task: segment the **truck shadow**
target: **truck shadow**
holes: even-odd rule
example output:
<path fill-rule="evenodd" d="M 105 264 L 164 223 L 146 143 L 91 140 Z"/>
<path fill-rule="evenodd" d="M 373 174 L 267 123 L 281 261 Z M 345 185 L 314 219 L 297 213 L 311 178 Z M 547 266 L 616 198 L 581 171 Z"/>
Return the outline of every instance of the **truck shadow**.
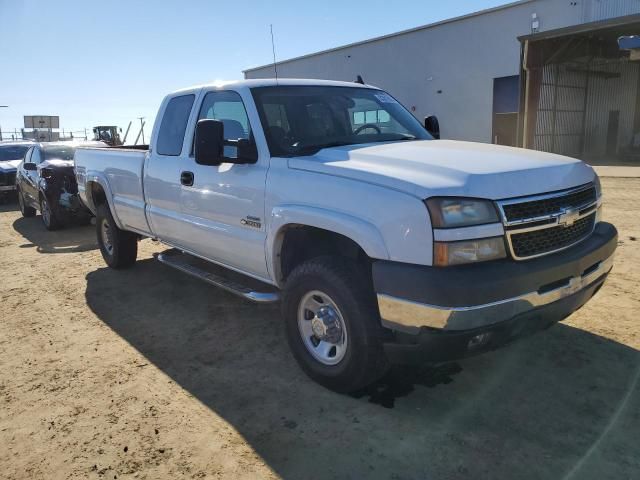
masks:
<path fill-rule="evenodd" d="M 31 218 L 19 218 L 13 222 L 13 228 L 25 238 L 29 243 L 20 245 L 20 248 L 36 248 L 39 253 L 72 253 L 83 252 L 93 250 L 98 248 L 94 226 L 85 226 L 69 225 L 62 229 L 54 231 L 48 231 L 44 226 L 39 216 Z"/>
<path fill-rule="evenodd" d="M 287 479 L 338 478 L 561 478 L 574 470 L 581 473 L 574 478 L 626 478 L 640 471 L 640 462 L 635 435 L 640 429 L 639 352 L 626 346 L 563 324 L 501 350 L 448 366 L 395 370 L 359 398 L 334 394 L 313 383 L 302 374 L 288 351 L 277 306 L 253 306 L 149 259 L 140 261 L 128 272 L 102 268 L 87 275 L 86 300 L 93 313 L 178 384 L 234 427 L 277 475 Z M 392 392 L 380 401 L 375 395 Z"/>

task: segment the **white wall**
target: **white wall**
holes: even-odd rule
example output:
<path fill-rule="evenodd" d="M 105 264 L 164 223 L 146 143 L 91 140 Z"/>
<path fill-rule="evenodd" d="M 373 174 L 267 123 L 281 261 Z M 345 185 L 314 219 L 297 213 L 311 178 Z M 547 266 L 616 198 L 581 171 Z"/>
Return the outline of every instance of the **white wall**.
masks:
<path fill-rule="evenodd" d="M 540 23 L 540 30 L 550 30 L 583 23 L 587 11 L 585 2 L 598 2 L 602 0 L 537 0 L 523 2 L 513 6 L 407 33 L 277 64 L 279 77 L 328 79 L 354 81 L 359 74 L 367 83 L 386 89 L 409 109 L 420 119 L 431 113 L 439 116 L 443 138 L 490 142 L 492 125 L 493 78 L 519 74 L 520 44 L 516 37 L 531 33 L 531 14 L 537 13 Z M 244 72 L 246 78 L 274 77 L 273 66 L 266 66 Z M 622 0 L 624 4 L 621 8 L 624 14 L 640 12 L 640 0 Z"/>

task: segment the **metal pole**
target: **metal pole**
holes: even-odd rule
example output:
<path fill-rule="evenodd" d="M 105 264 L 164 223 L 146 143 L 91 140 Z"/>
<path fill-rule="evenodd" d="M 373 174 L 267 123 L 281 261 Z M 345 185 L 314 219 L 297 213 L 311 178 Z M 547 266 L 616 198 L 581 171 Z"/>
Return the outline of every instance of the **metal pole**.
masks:
<path fill-rule="evenodd" d="M 123 137 L 122 144 L 124 145 L 126 143 L 126 139 L 128 135 L 130 128 L 132 124 L 132 121 L 130 121 L 127 128 L 125 132 L 124 139 Z"/>
<path fill-rule="evenodd" d="M 142 143 L 143 144 L 145 144 L 144 131 L 144 123 L 143 121 L 145 117 L 137 117 L 140 121 L 141 125 Z"/>
<path fill-rule="evenodd" d="M 141 126 L 141 128 L 136 139 L 134 143 L 134 145 L 137 145 L 140 137 L 143 132 L 144 122 L 143 122 Z"/>

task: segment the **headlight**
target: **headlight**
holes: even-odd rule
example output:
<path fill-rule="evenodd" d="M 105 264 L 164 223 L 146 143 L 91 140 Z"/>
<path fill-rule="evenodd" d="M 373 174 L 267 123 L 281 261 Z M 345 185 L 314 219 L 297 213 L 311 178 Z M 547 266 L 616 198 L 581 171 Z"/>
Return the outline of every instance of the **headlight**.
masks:
<path fill-rule="evenodd" d="M 492 260 L 506 257 L 506 254 L 503 237 L 495 237 L 491 238 L 487 238 L 454 242 L 434 242 L 434 266 L 447 266 Z"/>
<path fill-rule="evenodd" d="M 432 224 L 434 228 L 445 228 L 462 227 L 492 223 L 500 221 L 492 201 L 463 198 L 445 197 L 427 199 L 426 203 L 430 213 Z"/>

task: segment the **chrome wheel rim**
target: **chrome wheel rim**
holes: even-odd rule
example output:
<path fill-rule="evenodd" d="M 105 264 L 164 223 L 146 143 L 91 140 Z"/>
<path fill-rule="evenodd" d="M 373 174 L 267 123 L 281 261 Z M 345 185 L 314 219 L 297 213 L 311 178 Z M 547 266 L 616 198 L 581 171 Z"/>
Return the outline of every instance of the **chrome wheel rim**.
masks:
<path fill-rule="evenodd" d="M 103 219 L 101 225 L 101 236 L 103 245 L 106 252 L 111 256 L 113 252 L 113 245 L 112 232 L 109 224 L 106 219 Z"/>
<path fill-rule="evenodd" d="M 41 201 L 41 213 L 43 221 L 45 225 L 49 225 L 50 223 L 50 213 L 48 205 L 48 204 L 45 197 Z"/>
<path fill-rule="evenodd" d="M 300 301 L 298 309 L 298 326 L 300 335 L 307 350 L 316 360 L 325 365 L 336 365 L 344 358 L 348 347 L 348 338 L 346 326 L 342 314 L 334 301 L 324 292 L 314 290 L 305 294 Z"/>

